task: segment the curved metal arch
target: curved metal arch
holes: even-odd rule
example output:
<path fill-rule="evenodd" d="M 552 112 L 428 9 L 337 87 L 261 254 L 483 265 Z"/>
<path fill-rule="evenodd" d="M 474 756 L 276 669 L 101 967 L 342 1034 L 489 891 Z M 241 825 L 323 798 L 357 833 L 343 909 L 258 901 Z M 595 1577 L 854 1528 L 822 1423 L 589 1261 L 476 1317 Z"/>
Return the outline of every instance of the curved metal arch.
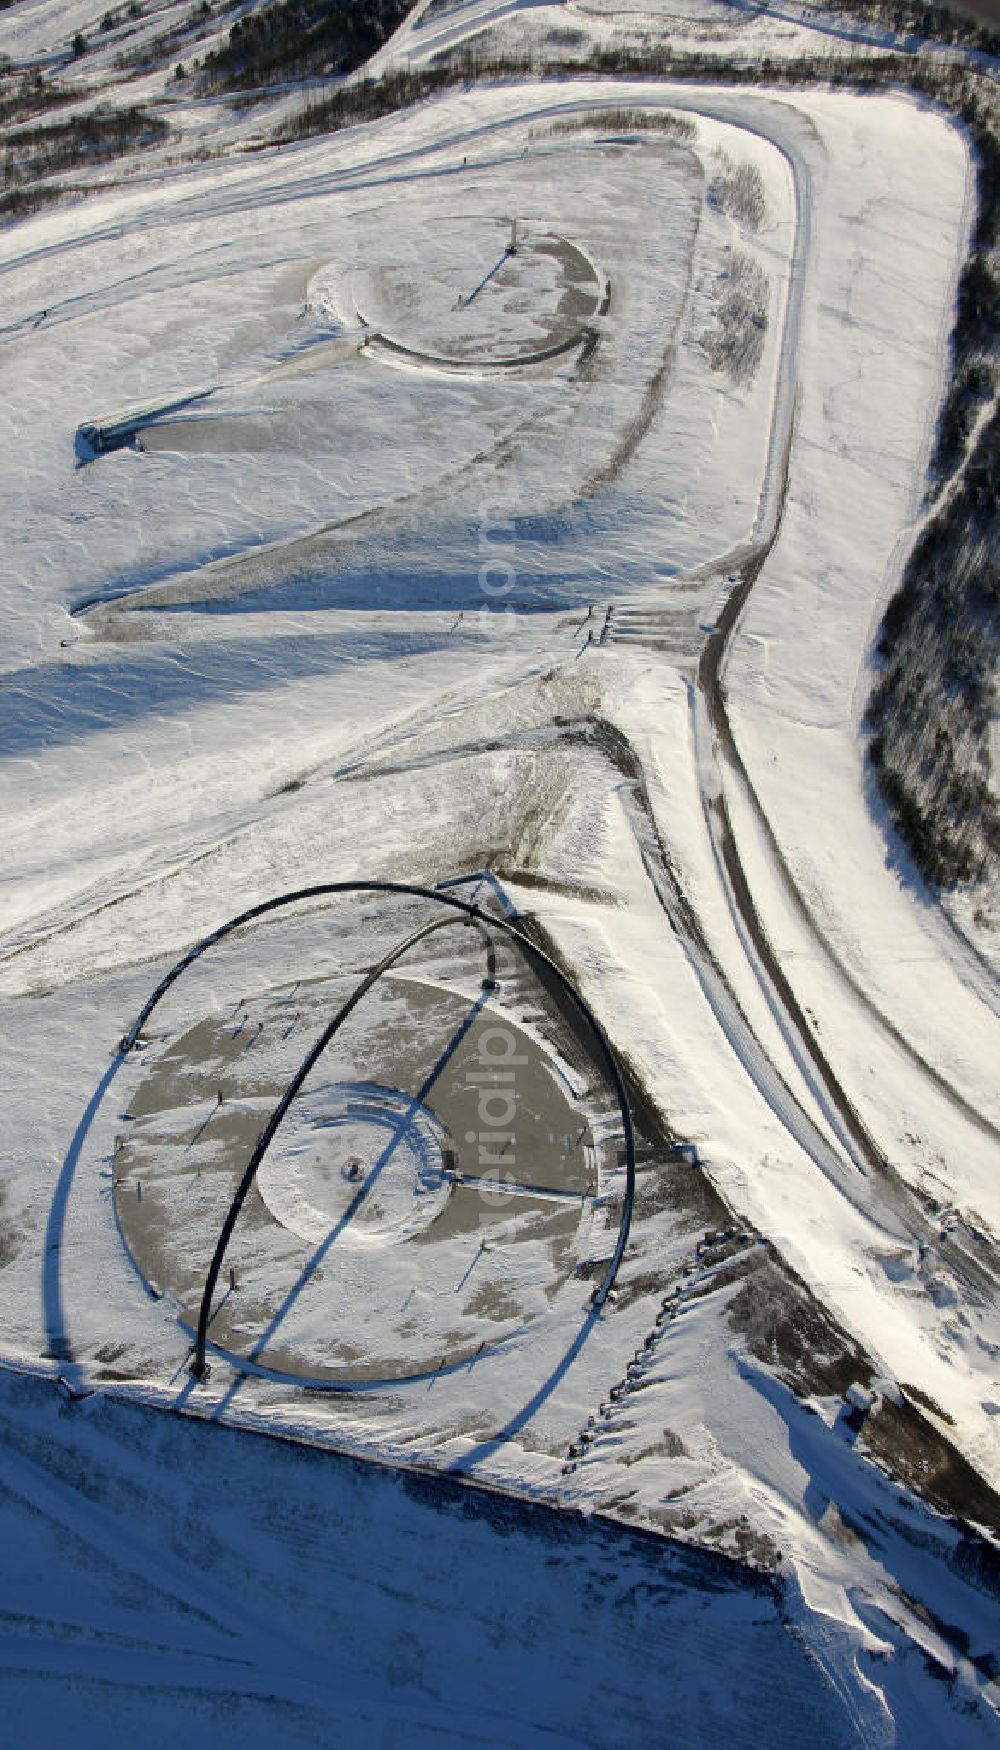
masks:
<path fill-rule="evenodd" d="M 634 1206 L 635 1186 L 635 1149 L 634 1130 L 623 1076 L 607 1035 L 587 1001 L 553 959 L 510 920 L 484 911 L 481 907 L 442 891 L 418 885 L 383 881 L 346 881 L 316 884 L 275 897 L 239 913 L 195 944 L 164 976 L 121 1041 L 120 1050 L 126 1055 L 135 1045 L 144 1024 L 172 985 L 204 952 L 249 922 L 292 904 L 338 894 L 385 893 L 428 900 L 447 907 L 515 940 L 527 955 L 553 979 L 585 1021 L 594 1038 L 618 1099 L 625 1142 L 626 1187 L 617 1241 L 607 1271 L 593 1297 L 594 1309 L 601 1310 L 614 1284 L 628 1240 Z M 359 1002 L 363 990 L 354 997 Z"/>
<path fill-rule="evenodd" d="M 196 1378 L 204 1378 L 208 1371 L 206 1359 L 207 1335 L 214 1295 L 227 1248 L 242 1209 L 264 1157 L 283 1119 L 311 1071 L 345 1021 L 380 977 L 420 941 L 433 933 L 460 924 L 476 926 L 484 937 L 487 953 L 487 987 L 495 987 L 495 956 L 489 932 L 475 919 L 449 917 L 428 922 L 398 944 L 372 969 L 365 975 L 314 1043 L 286 1087 L 256 1142 L 246 1168 L 233 1196 L 219 1235 L 206 1278 L 198 1318 L 195 1354 L 189 1369 Z"/>

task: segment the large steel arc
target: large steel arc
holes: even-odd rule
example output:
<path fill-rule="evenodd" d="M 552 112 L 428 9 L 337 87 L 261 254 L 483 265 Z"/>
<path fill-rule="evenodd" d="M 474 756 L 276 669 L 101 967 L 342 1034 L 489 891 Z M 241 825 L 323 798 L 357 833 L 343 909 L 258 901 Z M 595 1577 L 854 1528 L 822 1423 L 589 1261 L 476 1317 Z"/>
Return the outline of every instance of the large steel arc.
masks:
<path fill-rule="evenodd" d="M 425 924 L 392 949 L 359 983 L 312 1046 L 286 1087 L 259 1137 L 229 1206 L 208 1271 L 201 1301 L 197 1329 L 195 1353 L 190 1370 L 199 1379 L 207 1374 L 206 1354 L 207 1336 L 215 1291 L 227 1248 L 244 1204 L 265 1155 L 283 1119 L 311 1071 L 345 1021 L 375 983 L 417 943 L 433 933 L 460 924 L 478 924 L 478 920 L 449 917 Z M 483 928 L 488 956 L 487 983 L 494 984 L 495 961 L 491 939 Z"/>
<path fill-rule="evenodd" d="M 274 897 L 236 915 L 190 948 L 162 979 L 121 1041 L 122 1053 L 132 1051 L 147 1020 L 175 981 L 206 951 L 243 926 L 284 907 L 337 894 L 382 893 L 421 898 L 448 908 L 457 915 L 425 924 L 392 949 L 362 980 L 325 1028 L 286 1087 L 257 1142 L 231 1202 L 212 1257 L 201 1302 L 192 1372 L 199 1378 L 206 1374 L 206 1351 L 212 1302 L 228 1244 L 259 1166 L 296 1094 L 340 1027 L 380 977 L 421 939 L 461 919 L 479 925 L 485 934 L 488 959 L 487 987 L 493 983 L 494 955 L 488 931 L 500 932 L 511 938 L 562 990 L 594 1039 L 618 1100 L 625 1144 L 626 1186 L 617 1240 L 607 1270 L 592 1300 L 596 1309 L 602 1308 L 618 1274 L 630 1231 L 635 1191 L 635 1155 L 634 1132 L 624 1079 L 609 1041 L 593 1010 L 555 961 L 513 922 L 448 893 L 413 884 L 371 881 L 317 884 Z"/>

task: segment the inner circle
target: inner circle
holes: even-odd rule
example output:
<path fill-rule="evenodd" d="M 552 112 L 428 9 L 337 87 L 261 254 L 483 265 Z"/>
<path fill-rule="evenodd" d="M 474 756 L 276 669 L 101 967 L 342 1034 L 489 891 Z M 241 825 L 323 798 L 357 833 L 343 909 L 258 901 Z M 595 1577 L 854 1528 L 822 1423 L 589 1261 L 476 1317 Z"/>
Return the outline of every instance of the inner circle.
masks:
<path fill-rule="evenodd" d="M 298 1097 L 285 1120 L 275 1145 L 262 1162 L 254 1181 L 262 1201 L 278 1224 L 310 1243 L 321 1244 L 335 1233 L 338 1240 L 372 1243 L 407 1238 L 427 1228 L 440 1213 L 454 1188 L 445 1127 L 434 1113 L 412 1097 L 376 1083 L 336 1083 Z"/>
<path fill-rule="evenodd" d="M 582 339 L 585 324 L 594 316 L 601 296 L 598 271 L 578 244 L 537 224 L 465 214 L 438 219 L 421 230 L 418 256 L 401 243 L 398 254 L 351 265 L 331 263 L 317 272 L 309 286 L 309 305 L 363 325 L 391 348 L 419 360 L 462 366 L 517 365 L 568 347 Z"/>

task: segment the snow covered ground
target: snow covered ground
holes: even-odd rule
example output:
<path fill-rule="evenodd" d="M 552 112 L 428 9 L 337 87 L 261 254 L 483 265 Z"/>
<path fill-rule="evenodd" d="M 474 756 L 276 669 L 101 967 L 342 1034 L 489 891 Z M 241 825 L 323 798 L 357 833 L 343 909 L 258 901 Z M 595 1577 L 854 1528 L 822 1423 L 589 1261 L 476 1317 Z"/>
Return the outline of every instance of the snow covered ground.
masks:
<path fill-rule="evenodd" d="M 30 1723 L 44 1670 L 52 1743 L 79 1703 L 123 1728 L 139 1710 L 166 1739 L 230 1684 L 253 1742 L 320 1742 L 335 1680 L 350 1742 L 634 1741 L 715 1742 L 722 1727 L 748 1742 L 981 1743 L 996 1735 L 996 1510 L 999 1485 L 997 988 L 887 843 L 864 782 L 860 737 L 870 637 L 913 535 L 971 210 L 971 164 L 960 132 L 905 97 L 581 79 L 477 85 L 338 135 L 191 167 L 155 167 L 0 234 L 5 447 L 0 663 L 2 1161 L 0 1275 L 5 1511 L 16 1562 L 6 1607 L 27 1622 L 1 1684 Z M 335 994 L 431 912 L 399 901 L 308 903 L 237 934 L 184 975 L 149 1021 L 150 1046 L 122 1059 L 117 1042 L 171 962 L 224 919 L 285 890 L 368 878 L 429 884 L 486 869 L 559 957 L 629 1067 L 639 1135 L 637 1202 L 616 1296 L 597 1316 L 589 1296 L 612 1244 L 624 1185 L 613 1099 L 550 993 L 514 966 L 485 994 L 475 954 L 432 937 L 310 1084 L 228 1259 L 235 1269 L 207 1381 L 188 1374 L 194 1290 L 259 1122 Z M 433 1078 L 435 1040 L 479 1007 L 560 1090 L 559 1125 L 521 1088 L 517 1193 L 500 1235 L 460 1221 L 436 1127 L 465 1123 Z M 387 1088 L 419 1101 L 429 1158 L 396 1164 L 344 1242 L 347 1088 L 385 1125 Z M 606 7 L 419 6 L 379 61 L 411 62 L 492 22 L 510 31 L 624 30 Z M 343 1453 L 485 1481 L 522 1503 L 486 1506 L 352 1464 Z M 74 1607 L 56 1615 L 31 1578 L 60 1523 L 101 1555 L 97 1567 L 63 1549 Z M 547 1694 L 533 1663 L 517 1717 L 486 1643 L 524 1664 L 534 1622 L 557 1621 Z M 775 48 L 800 26 L 707 3 L 685 6 L 686 31 L 755 32 Z M 384 1626 L 392 1562 L 424 1605 L 393 1657 L 360 1645 Z M 257 1506 L 252 1539 L 269 1609 L 230 1611 L 253 1566 L 224 1482 L 229 1465 Z M 467 1650 L 436 1622 L 448 1571 L 470 1575 Z M 26 4 L 0 19 L 20 55 L 40 53 L 49 14 Z M 361 1627 L 330 1579 L 376 1562 Z M 316 1647 L 347 1639 L 351 1679 L 316 1681 Z M 612 1515 L 671 1542 L 557 1518 L 554 1506 Z M 209 1619 L 209 1648 L 176 1637 L 177 1602 Z M 116 1527 L 93 1467 L 138 1495 Z M 515 1542 L 523 1607 L 486 1622 L 493 1593 L 510 1588 Z M 736 1703 L 709 1681 L 725 1635 Z M 139 1499 L 148 1504 L 140 1574 L 129 1551 Z M 768 1571 L 757 1587 L 705 1548 Z M 139 1621 L 123 1624 L 123 1586 L 140 1586 Z M 582 1672 L 577 1642 L 589 1627 L 601 1657 Z M 574 1175 L 570 1111 L 591 1152 Z M 183 1551 L 209 1541 L 206 1582 Z M 303 1456 L 253 1428 L 323 1449 Z M 600 1594 L 607 1621 L 572 1614 Z M 681 1588 L 681 1611 L 645 1587 Z"/>
<path fill-rule="evenodd" d="M 252 1745 L 565 1745 L 608 1743 L 624 1733 L 630 1743 L 710 1745 L 723 1731 L 737 1744 L 855 1743 L 855 1710 L 796 1639 L 773 1584 L 722 1558 L 671 1546 L 606 1523 L 589 1522 L 434 1479 L 402 1475 L 96 1398 L 68 1406 L 53 1387 L 23 1375 L 3 1378 L 2 1483 L 4 1635 L 0 1651 L 6 1729 L 12 1742 L 98 1746 L 113 1733 L 138 1732 L 156 1750 L 178 1742 Z"/>

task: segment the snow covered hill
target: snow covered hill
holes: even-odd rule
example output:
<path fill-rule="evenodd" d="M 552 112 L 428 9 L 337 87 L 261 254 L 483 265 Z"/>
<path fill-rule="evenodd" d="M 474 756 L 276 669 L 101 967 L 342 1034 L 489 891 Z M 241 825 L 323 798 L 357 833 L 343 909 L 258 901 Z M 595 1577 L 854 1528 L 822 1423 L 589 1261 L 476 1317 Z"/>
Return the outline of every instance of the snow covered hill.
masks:
<path fill-rule="evenodd" d="M 937 77 L 993 78 L 990 45 L 926 44 L 821 8 L 421 0 L 368 61 L 234 86 L 216 52 L 244 9 L 18 0 L 0 14 L 7 226 L 0 231 L 3 469 L 0 672 L 2 1158 L 0 1162 L 0 1509 L 7 1524 L 0 1690 L 24 1746 L 97 1741 L 138 1722 L 150 1742 L 331 1743 L 742 1743 L 985 1744 L 998 1730 L 1000 995 L 983 926 L 961 935 L 887 826 L 864 754 L 876 630 L 928 514 L 925 491 L 960 276 L 978 220 L 975 153 L 952 112 L 899 86 L 856 87 L 886 49 Z M 360 979 L 405 942 L 406 953 L 337 1032 L 276 1136 L 221 1263 L 204 1379 L 188 1371 L 199 1297 L 229 1200 L 295 1067 Z M 430 933 L 435 904 L 417 895 L 319 892 L 248 922 L 190 961 L 125 1050 L 120 1042 L 170 968 L 226 920 L 293 891 L 372 881 L 435 889 L 478 904 L 481 929 Z M 591 1009 L 622 1071 L 636 1134 L 634 1171 L 606 1059 L 539 947 Z"/>

